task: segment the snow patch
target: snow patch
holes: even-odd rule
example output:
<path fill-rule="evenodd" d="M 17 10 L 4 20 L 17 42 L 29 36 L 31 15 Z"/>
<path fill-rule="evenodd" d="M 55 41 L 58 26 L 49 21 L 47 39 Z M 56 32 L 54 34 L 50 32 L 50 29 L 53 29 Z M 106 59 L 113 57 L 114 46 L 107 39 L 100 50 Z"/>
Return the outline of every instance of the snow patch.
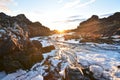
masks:
<path fill-rule="evenodd" d="M 112 36 L 112 38 L 120 38 L 120 36 L 119 35 L 116 35 Z"/>
<path fill-rule="evenodd" d="M 33 40 L 39 40 L 41 38 L 39 37 L 34 37 L 29 39 L 32 41 Z"/>
<path fill-rule="evenodd" d="M 0 72 L 0 80 L 6 76 L 7 74 L 3 71 L 4 72 Z"/>
<path fill-rule="evenodd" d="M 32 80 L 43 80 L 43 77 L 40 75 L 37 76 L 31 79 Z"/>
<path fill-rule="evenodd" d="M 70 40 L 65 41 L 65 42 L 70 43 L 79 43 L 79 40 L 72 39 Z"/>
<path fill-rule="evenodd" d="M 94 77 L 97 79 L 101 77 L 103 72 L 103 68 L 97 65 L 92 65 L 89 67 L 91 72 L 92 72 Z"/>

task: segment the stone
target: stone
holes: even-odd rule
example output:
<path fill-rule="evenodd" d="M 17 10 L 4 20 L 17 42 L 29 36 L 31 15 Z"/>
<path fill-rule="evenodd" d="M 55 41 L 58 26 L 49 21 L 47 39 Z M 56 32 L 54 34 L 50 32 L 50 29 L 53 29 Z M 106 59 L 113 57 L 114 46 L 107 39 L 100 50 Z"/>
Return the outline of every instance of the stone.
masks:
<path fill-rule="evenodd" d="M 43 60 L 42 51 L 42 44 L 38 41 L 30 41 L 27 31 L 25 31 L 16 23 L 14 23 L 14 26 L 8 27 L 2 27 L 0 30 L 0 36 L 1 34 L 0 41 L 0 68 L 1 72 L 3 70 L 7 72 L 8 73 L 14 72 L 19 69 L 30 69 L 34 64 Z"/>

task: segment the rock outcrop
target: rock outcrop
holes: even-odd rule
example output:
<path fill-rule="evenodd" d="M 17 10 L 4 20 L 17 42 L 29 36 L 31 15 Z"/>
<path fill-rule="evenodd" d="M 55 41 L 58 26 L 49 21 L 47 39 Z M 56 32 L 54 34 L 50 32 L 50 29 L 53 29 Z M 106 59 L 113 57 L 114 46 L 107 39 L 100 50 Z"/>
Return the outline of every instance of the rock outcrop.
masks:
<path fill-rule="evenodd" d="M 9 72 L 13 72 L 17 70 L 18 69 L 30 69 L 35 63 L 39 62 L 43 59 L 42 52 L 42 44 L 38 41 L 31 41 L 29 40 L 28 31 L 27 31 L 23 29 L 16 23 L 14 23 L 13 26 L 4 25 L 4 27 L 0 27 L 0 70 L 4 70 L 9 73 Z M 5 17 L 4 14 L 3 17 Z"/>
<path fill-rule="evenodd" d="M 105 37 L 111 37 L 113 35 L 120 35 L 120 12 L 118 12 L 106 18 L 99 19 L 99 17 L 95 15 L 94 15 L 90 18 L 87 20 L 81 23 L 80 24 L 76 30 L 74 30 L 82 36 L 85 37 L 102 37 L 100 36 Z"/>
<path fill-rule="evenodd" d="M 51 33 L 50 29 L 44 26 L 39 22 L 32 22 L 28 19 L 26 17 L 24 14 L 20 14 L 16 16 L 14 16 L 12 17 L 7 15 L 3 13 L 0 13 L 0 27 L 8 27 L 13 26 L 14 23 L 16 23 L 24 30 L 28 31 L 29 34 L 27 34 L 31 37 L 38 36 L 45 36 L 50 34 Z"/>

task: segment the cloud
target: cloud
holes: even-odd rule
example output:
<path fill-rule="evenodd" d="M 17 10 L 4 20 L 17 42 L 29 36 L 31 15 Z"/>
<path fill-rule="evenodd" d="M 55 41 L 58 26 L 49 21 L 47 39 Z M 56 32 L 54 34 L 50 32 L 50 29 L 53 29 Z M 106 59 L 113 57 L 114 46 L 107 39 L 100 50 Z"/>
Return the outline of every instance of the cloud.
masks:
<path fill-rule="evenodd" d="M 77 5 L 76 8 L 82 7 L 86 6 L 95 2 L 97 0 L 89 0 L 89 1 L 82 4 L 82 3 Z"/>
<path fill-rule="evenodd" d="M 82 15 L 73 15 L 75 16 L 70 16 L 68 17 L 69 19 L 78 18 L 82 17 Z"/>
<path fill-rule="evenodd" d="M 63 20 L 57 20 L 52 23 L 72 23 L 74 22 L 77 23 L 75 22 L 79 23 L 85 20 L 86 20 L 83 15 L 73 15 L 68 17 L 61 19 Z"/>
<path fill-rule="evenodd" d="M 77 8 L 86 6 L 90 4 L 91 4 L 97 0 L 87 0 L 87 1 L 83 3 L 79 0 L 73 0 L 75 1 L 71 1 L 65 4 L 62 8 L 64 9 L 73 8 Z"/>
<path fill-rule="evenodd" d="M 87 19 L 83 18 L 80 18 L 82 19 L 71 19 L 59 21 L 54 21 L 54 23 L 67 23 L 78 22 L 79 23 Z"/>
<path fill-rule="evenodd" d="M 85 18 L 83 18 L 83 15 L 75 15 L 73 16 L 69 16 L 66 21 L 67 22 L 80 22 L 85 20 Z"/>
<path fill-rule="evenodd" d="M 107 17 L 114 14 L 115 13 L 110 13 L 106 14 L 100 15 L 100 17 Z"/>
<path fill-rule="evenodd" d="M 64 22 L 81 22 L 85 20 L 84 18 L 82 19 L 75 19 L 67 20 Z"/>
<path fill-rule="evenodd" d="M 62 0 L 58 0 L 58 3 L 62 3 L 64 1 Z"/>
<path fill-rule="evenodd" d="M 80 0 L 73 0 L 75 1 L 71 1 L 67 3 L 63 6 L 64 9 L 71 8 L 79 4 L 80 2 Z"/>
<path fill-rule="evenodd" d="M 8 5 L 17 5 L 17 3 L 13 0 L 0 0 L 0 12 L 11 12 L 11 11 L 8 7 Z"/>

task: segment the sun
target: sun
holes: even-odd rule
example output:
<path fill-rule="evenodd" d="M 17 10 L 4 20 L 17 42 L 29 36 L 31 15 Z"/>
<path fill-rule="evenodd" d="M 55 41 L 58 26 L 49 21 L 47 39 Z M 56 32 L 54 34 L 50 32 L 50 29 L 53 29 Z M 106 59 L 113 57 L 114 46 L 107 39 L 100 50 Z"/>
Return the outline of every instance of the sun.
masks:
<path fill-rule="evenodd" d="M 64 27 L 57 27 L 58 34 L 59 33 L 64 33 L 65 31 Z"/>
<path fill-rule="evenodd" d="M 64 30 L 58 30 L 59 33 L 64 33 Z"/>

